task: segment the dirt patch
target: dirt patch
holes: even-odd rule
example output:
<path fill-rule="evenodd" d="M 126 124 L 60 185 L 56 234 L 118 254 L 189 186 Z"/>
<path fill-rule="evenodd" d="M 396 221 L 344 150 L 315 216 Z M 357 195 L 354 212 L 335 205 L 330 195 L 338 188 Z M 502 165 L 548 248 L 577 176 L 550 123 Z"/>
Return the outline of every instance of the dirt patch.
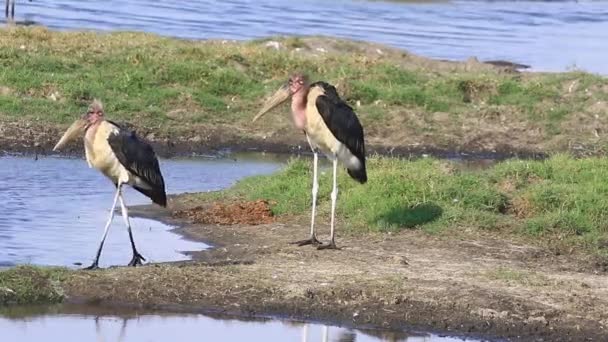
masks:
<path fill-rule="evenodd" d="M 229 225 L 242 224 L 255 225 L 266 224 L 274 222 L 274 218 L 268 202 L 263 200 L 249 202 L 245 201 L 230 203 L 217 202 L 210 205 L 202 206 L 173 212 L 173 216 L 179 218 L 184 218 L 194 223 L 210 224 Z"/>

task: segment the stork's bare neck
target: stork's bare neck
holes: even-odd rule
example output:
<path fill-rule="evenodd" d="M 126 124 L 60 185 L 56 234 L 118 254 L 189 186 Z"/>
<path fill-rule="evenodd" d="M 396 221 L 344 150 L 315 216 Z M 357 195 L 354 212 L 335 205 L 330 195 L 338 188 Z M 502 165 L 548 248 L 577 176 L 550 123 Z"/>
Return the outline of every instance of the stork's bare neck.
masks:
<path fill-rule="evenodd" d="M 309 86 L 307 85 L 301 88 L 297 92 L 292 95 L 292 101 L 291 106 L 292 114 L 295 126 L 299 129 L 304 130 L 306 125 L 306 113 L 307 97 L 309 90 Z"/>

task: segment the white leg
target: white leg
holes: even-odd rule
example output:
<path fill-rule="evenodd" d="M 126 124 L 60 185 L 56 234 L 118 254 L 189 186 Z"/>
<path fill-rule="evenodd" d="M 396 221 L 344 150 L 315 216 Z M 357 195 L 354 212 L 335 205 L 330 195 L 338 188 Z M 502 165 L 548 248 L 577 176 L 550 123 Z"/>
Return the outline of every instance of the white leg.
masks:
<path fill-rule="evenodd" d="M 311 225 L 311 230 L 310 235 L 311 239 L 316 239 L 314 230 L 316 211 L 317 197 L 319 185 L 318 182 L 318 153 L 314 152 L 313 157 L 313 173 L 312 196 L 312 202 Z"/>
<path fill-rule="evenodd" d="M 337 180 L 337 170 L 338 160 L 334 156 L 333 163 L 333 189 L 331 193 L 331 216 L 330 231 L 330 235 L 331 235 L 329 244 L 318 247 L 321 249 L 329 248 L 327 249 L 336 249 L 335 240 L 335 213 L 337 197 L 338 193 Z"/>
<path fill-rule="evenodd" d="M 315 223 L 316 209 L 318 189 L 319 188 L 318 181 L 318 154 L 315 149 L 308 135 L 306 135 L 308 142 L 313 153 L 313 173 L 312 196 L 311 224 L 310 227 L 310 236 L 308 239 L 294 242 L 294 244 L 301 246 L 310 244 L 315 245 L 320 244 L 316 237 L 314 229 L 315 227 Z"/>
<path fill-rule="evenodd" d="M 130 240 L 133 253 L 132 261 L 127 265 L 132 266 L 141 265 L 145 258 L 139 254 L 137 250 L 134 242 L 133 235 L 131 227 L 129 220 L 128 213 L 126 206 L 124 202 L 122 194 L 119 195 L 120 201 L 122 211 L 122 215 L 126 226 L 127 226 Z"/>
<path fill-rule="evenodd" d="M 322 341 L 324 342 L 328 342 L 329 340 L 329 327 L 327 326 L 323 326 L 322 331 L 323 329 Z"/>
<path fill-rule="evenodd" d="M 121 186 L 119 185 L 116 192 L 114 199 L 113 204 L 110 211 L 110 215 L 104 229 L 104 232 L 93 263 L 91 266 L 87 267 L 87 269 L 93 269 L 98 268 L 98 264 L 102 249 L 106 238 L 109 231 L 109 228 L 112 222 L 114 215 L 115 208 L 121 191 Z"/>
<path fill-rule="evenodd" d="M 333 160 L 333 189 L 331 195 L 332 204 L 331 205 L 331 229 L 330 233 L 331 237 L 331 244 L 334 244 L 335 240 L 335 215 L 336 203 L 338 194 L 337 179 L 337 168 L 338 162 L 337 158 Z"/>
<path fill-rule="evenodd" d="M 313 153 L 313 173 L 312 196 L 312 201 L 311 224 L 311 231 L 310 236 L 311 240 L 316 241 L 316 237 L 314 232 L 314 228 L 316 212 L 317 197 L 319 185 L 318 182 L 318 154 L 313 145 L 308 135 L 306 135 L 307 140 L 311 149 Z"/>
<path fill-rule="evenodd" d="M 302 342 L 307 342 L 308 340 L 308 324 L 304 324 L 303 326 L 302 337 Z"/>

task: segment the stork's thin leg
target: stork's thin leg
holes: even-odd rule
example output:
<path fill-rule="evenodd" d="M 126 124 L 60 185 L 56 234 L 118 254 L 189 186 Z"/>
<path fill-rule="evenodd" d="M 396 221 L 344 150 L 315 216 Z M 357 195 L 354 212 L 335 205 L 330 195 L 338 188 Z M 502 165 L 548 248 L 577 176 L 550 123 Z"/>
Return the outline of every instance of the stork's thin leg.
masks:
<path fill-rule="evenodd" d="M 119 195 L 122 212 L 122 215 L 125 223 L 128 229 L 129 236 L 133 253 L 132 259 L 127 266 L 133 266 L 142 265 L 142 261 L 146 260 L 137 250 L 134 241 L 131 227 L 128 216 L 128 212 L 125 204 L 123 198 L 122 194 Z"/>
<path fill-rule="evenodd" d="M 114 198 L 113 204 L 110 211 L 110 215 L 105 227 L 104 230 L 103 236 L 97 251 L 93 264 L 85 269 L 95 269 L 99 268 L 98 264 L 102 249 L 106 238 L 109 231 L 109 228 L 112 222 L 114 216 L 114 212 L 121 190 L 119 185 L 117 188 L 116 194 Z"/>
<path fill-rule="evenodd" d="M 15 0 L 12 0 L 11 7 L 11 20 L 14 20 L 15 8 Z"/>
<path fill-rule="evenodd" d="M 5 5 L 5 17 L 7 20 L 8 23 L 9 12 L 9 8 L 10 0 L 6 0 Z"/>
<path fill-rule="evenodd" d="M 295 245 L 302 246 L 311 244 L 313 245 L 317 245 L 320 243 L 316 237 L 314 230 L 316 211 L 316 206 L 318 190 L 319 185 L 318 182 L 318 153 L 313 150 L 313 174 L 312 197 L 312 208 L 311 217 L 310 238 L 303 240 L 294 242 Z"/>
<path fill-rule="evenodd" d="M 333 189 L 331 195 L 331 213 L 330 234 L 331 236 L 329 244 L 324 244 L 318 247 L 318 249 L 337 249 L 335 242 L 335 211 L 338 192 L 337 181 L 337 168 L 338 162 L 337 158 L 333 158 Z"/>

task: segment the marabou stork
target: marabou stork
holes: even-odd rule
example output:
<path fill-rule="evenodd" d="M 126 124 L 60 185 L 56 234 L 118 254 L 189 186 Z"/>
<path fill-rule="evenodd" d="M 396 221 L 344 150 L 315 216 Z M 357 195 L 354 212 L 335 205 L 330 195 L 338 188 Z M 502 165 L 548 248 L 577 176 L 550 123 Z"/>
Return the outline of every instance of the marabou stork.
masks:
<path fill-rule="evenodd" d="M 126 130 L 115 123 L 105 119 L 102 103 L 96 100 L 89 107 L 87 113 L 73 123 L 67 130 L 53 149 L 55 151 L 61 148 L 68 142 L 84 133 L 84 143 L 86 159 L 90 167 L 96 168 L 112 181 L 116 187 L 116 192 L 108 221 L 105 226 L 103 235 L 93 264 L 86 269 L 98 269 L 98 262 L 111 223 L 113 219 L 115 207 L 119 199 L 124 222 L 127 226 L 133 254 L 129 266 L 141 265 L 145 259 L 136 249 L 126 207 L 121 191 L 123 184 L 128 184 L 151 199 L 155 203 L 166 208 L 166 196 L 164 180 L 160 170 L 158 160 L 151 146 L 138 138 L 134 132 Z"/>
<path fill-rule="evenodd" d="M 9 17 L 9 6 L 10 8 L 10 18 L 14 20 L 15 6 L 15 1 L 17 0 L 6 0 L 5 5 L 5 16 L 7 19 L 8 21 Z M 27 0 L 31 2 L 33 0 Z"/>
<path fill-rule="evenodd" d="M 318 249 L 336 249 L 335 238 L 335 209 L 338 192 L 337 185 L 337 165 L 339 161 L 345 166 L 349 175 L 354 179 L 362 184 L 366 183 L 367 177 L 365 162 L 366 160 L 363 128 L 352 108 L 340 98 L 334 86 L 321 81 L 310 84 L 306 75 L 296 73 L 266 102 L 261 110 L 254 118 L 254 122 L 268 112 L 291 97 L 291 107 L 292 115 L 296 128 L 304 131 L 313 154 L 312 210 L 310 235 L 309 239 L 293 242 L 301 246 L 310 244 L 319 245 Z M 329 244 L 320 244 L 315 235 L 315 220 L 318 185 L 317 169 L 318 165 L 318 151 L 323 152 L 333 163 L 333 189 L 331 193 L 331 238 Z"/>

